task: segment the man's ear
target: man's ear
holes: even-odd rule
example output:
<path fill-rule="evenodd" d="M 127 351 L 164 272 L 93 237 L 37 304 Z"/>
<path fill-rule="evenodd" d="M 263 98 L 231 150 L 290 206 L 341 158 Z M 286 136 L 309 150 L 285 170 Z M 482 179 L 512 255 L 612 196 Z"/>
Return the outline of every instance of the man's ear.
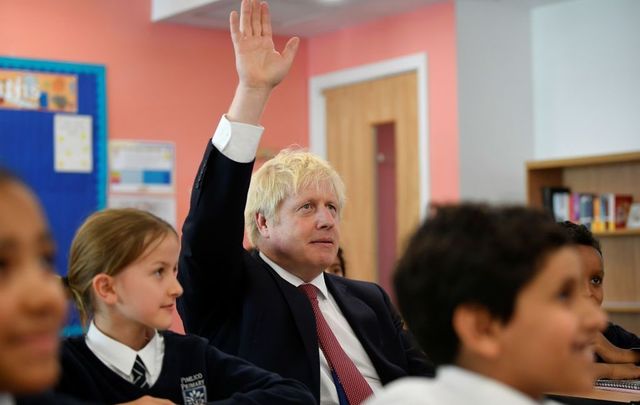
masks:
<path fill-rule="evenodd" d="M 467 304 L 458 306 L 453 313 L 452 325 L 460 341 L 460 345 L 467 351 L 475 354 L 484 358 L 494 358 L 500 354 L 500 341 L 501 321 L 494 316 L 485 308 L 478 305 Z"/>
<path fill-rule="evenodd" d="M 111 305 L 115 304 L 117 301 L 117 295 L 114 288 L 113 281 L 113 277 L 103 273 L 102 273 L 95 276 L 92 281 L 92 286 L 96 299 L 100 300 L 106 304 Z"/>
<path fill-rule="evenodd" d="M 269 238 L 269 228 L 267 223 L 267 219 L 261 212 L 257 212 L 255 215 L 255 219 L 257 226 L 258 231 L 260 232 L 261 236 L 265 238 Z"/>

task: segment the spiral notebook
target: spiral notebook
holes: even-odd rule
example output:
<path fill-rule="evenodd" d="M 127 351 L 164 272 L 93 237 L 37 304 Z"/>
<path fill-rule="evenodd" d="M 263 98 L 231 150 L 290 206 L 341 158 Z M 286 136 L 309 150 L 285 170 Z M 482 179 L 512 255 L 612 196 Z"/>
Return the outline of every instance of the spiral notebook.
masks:
<path fill-rule="evenodd" d="M 598 379 L 595 383 L 595 387 L 602 389 L 611 390 L 629 391 L 634 392 L 640 393 L 640 380 L 618 380 L 602 379 Z"/>

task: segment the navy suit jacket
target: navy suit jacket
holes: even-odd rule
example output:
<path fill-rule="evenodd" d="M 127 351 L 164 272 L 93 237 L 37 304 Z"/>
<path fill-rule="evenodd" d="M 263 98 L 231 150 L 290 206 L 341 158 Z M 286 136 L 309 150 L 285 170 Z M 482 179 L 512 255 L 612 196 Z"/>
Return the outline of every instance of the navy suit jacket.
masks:
<path fill-rule="evenodd" d="M 209 142 L 193 187 L 189 214 L 184 224 L 178 276 L 185 292 L 177 304 L 186 331 L 206 337 L 219 349 L 246 359 L 261 367 L 298 380 L 307 385 L 318 401 L 320 396 L 319 354 L 314 316 L 308 298 L 294 286 L 283 279 L 255 253 L 251 254 L 243 248 L 244 222 L 244 210 L 253 163 L 237 163 L 224 156 Z M 371 360 L 383 384 L 408 375 L 433 376 L 433 368 L 406 329 L 382 288 L 372 283 L 350 280 L 325 273 L 325 280 L 328 288 Z"/>

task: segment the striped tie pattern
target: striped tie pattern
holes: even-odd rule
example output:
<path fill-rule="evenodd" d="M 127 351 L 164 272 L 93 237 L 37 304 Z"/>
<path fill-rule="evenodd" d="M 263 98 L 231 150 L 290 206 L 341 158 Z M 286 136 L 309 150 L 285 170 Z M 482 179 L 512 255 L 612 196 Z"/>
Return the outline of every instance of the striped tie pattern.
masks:
<path fill-rule="evenodd" d="M 140 388 L 148 388 L 149 386 L 147 382 L 146 375 L 147 370 L 142 360 L 139 356 L 136 356 L 132 371 L 133 380 L 133 384 Z"/>
<path fill-rule="evenodd" d="M 311 304 L 316 322 L 316 327 L 319 344 L 330 366 L 337 376 L 340 384 L 343 388 L 350 405 L 357 405 L 365 401 L 373 393 L 370 387 L 355 365 L 344 351 L 327 323 L 319 308 L 316 287 L 311 284 L 303 284 L 298 287 L 308 298 Z"/>

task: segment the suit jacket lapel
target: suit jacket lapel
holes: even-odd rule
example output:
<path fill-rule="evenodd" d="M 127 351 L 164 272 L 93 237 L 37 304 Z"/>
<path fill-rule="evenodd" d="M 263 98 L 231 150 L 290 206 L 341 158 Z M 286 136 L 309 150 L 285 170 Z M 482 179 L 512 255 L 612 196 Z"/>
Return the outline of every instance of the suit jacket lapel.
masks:
<path fill-rule="evenodd" d="M 313 381 L 318 381 L 318 390 L 320 377 L 319 372 L 319 348 L 318 344 L 315 320 L 311 306 L 306 296 L 294 286 L 282 278 L 258 255 L 256 255 L 258 260 L 273 277 L 287 303 L 299 332 L 305 348 L 305 352 L 312 370 Z"/>
<path fill-rule="evenodd" d="M 379 349 L 382 345 L 382 341 L 377 317 L 372 308 L 363 301 L 347 291 L 347 286 L 339 280 L 335 280 L 325 274 L 325 281 L 328 289 L 338 305 L 344 316 L 372 361 L 377 370 L 380 357 Z"/>

